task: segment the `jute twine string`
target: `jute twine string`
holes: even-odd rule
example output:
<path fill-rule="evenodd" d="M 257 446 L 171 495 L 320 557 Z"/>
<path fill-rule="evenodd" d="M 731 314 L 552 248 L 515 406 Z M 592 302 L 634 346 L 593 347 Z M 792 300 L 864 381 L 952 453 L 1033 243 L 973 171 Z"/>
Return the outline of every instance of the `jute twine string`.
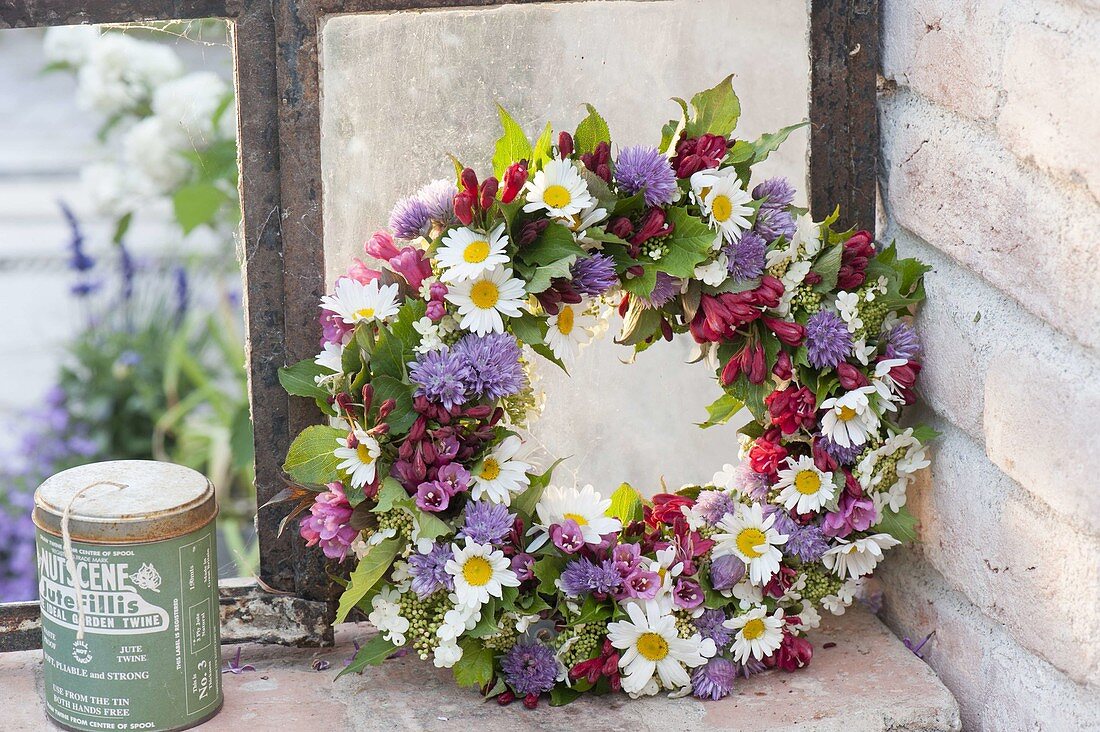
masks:
<path fill-rule="evenodd" d="M 129 485 L 107 480 L 100 480 L 87 485 L 73 495 L 66 506 L 61 517 L 61 531 L 63 542 L 63 550 L 68 571 L 72 581 L 77 607 L 77 629 L 76 640 L 82 641 L 85 633 L 85 610 L 83 604 L 82 588 L 78 577 L 69 526 L 72 509 L 77 499 L 83 496 L 86 491 L 102 485 L 112 486 L 117 489 L 125 489 Z"/>

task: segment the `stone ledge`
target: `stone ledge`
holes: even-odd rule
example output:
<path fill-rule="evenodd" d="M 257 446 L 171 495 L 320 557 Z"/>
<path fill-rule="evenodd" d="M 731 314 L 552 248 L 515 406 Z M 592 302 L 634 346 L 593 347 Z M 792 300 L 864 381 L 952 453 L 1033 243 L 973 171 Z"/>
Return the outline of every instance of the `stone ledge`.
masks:
<path fill-rule="evenodd" d="M 740 682 L 734 694 L 718 703 L 658 697 L 634 702 L 622 695 L 583 698 L 565 707 L 551 708 L 544 702 L 532 712 L 517 704 L 504 708 L 481 702 L 475 691 L 455 688 L 448 673 L 409 656 L 333 682 L 335 672 L 352 653 L 352 640 L 366 638 L 374 631 L 365 625 L 342 625 L 334 648 L 302 649 L 246 644 L 241 647 L 241 663 L 253 664 L 257 671 L 223 675 L 226 704 L 218 716 L 200 728 L 205 732 L 239 732 L 243 729 L 268 730 L 477 730 L 481 732 L 517 732 L 547 729 L 590 730 L 636 732 L 642 730 L 754 730 L 814 732 L 953 732 L 961 729 L 958 704 L 928 666 L 911 654 L 881 622 L 862 609 L 853 609 L 812 634 L 816 652 L 810 668 L 790 674 L 774 671 Z M 0 703 L 5 710 L 3 728 L 9 732 L 53 729 L 45 718 L 40 695 L 41 676 L 39 651 L 0 655 Z M 316 658 L 328 661 L 332 668 L 318 672 L 311 667 Z M 223 657 L 235 653 L 235 647 L 224 647 Z"/>

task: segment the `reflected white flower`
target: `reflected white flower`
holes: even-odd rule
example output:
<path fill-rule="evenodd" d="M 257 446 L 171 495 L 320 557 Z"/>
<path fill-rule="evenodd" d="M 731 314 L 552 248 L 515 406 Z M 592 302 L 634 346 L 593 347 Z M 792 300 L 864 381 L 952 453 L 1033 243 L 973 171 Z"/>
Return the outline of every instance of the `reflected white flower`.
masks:
<path fill-rule="evenodd" d="M 56 26 L 47 29 L 43 42 L 43 50 L 47 61 L 51 63 L 62 63 L 74 66 L 80 66 L 88 60 L 92 49 L 100 38 L 99 26 L 75 25 L 73 26 Z"/>
<path fill-rule="evenodd" d="M 145 118 L 132 127 L 126 134 L 122 142 L 124 163 L 156 194 L 167 194 L 185 181 L 191 170 L 191 164 L 182 154 L 182 150 L 187 149 L 187 141 L 182 132 L 155 116 Z"/>
<path fill-rule="evenodd" d="M 183 70 L 183 65 L 178 55 L 170 48 L 160 43 L 141 41 L 119 33 L 106 33 L 92 46 L 86 62 L 78 72 L 77 102 L 82 108 L 103 114 L 108 117 L 118 114 L 132 112 L 144 104 L 150 103 L 154 88 L 179 76 Z"/>
<path fill-rule="evenodd" d="M 227 101 L 230 90 L 226 80 L 212 72 L 194 72 L 160 85 L 153 93 L 152 111 L 167 124 L 180 130 L 192 147 L 202 148 L 211 142 L 217 129 L 220 137 L 220 116 L 216 129 L 214 116 Z M 223 110 L 222 115 L 228 114 L 230 110 Z"/>

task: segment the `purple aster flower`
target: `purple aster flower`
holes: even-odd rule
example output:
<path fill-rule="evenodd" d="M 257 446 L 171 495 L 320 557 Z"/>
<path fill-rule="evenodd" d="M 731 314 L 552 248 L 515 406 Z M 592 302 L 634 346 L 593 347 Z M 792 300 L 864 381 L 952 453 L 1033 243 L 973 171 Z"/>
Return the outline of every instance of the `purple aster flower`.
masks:
<path fill-rule="evenodd" d="M 796 556 L 804 562 L 811 562 L 819 560 L 830 547 L 821 527 L 814 525 L 800 525 L 789 517 L 786 511 L 779 509 L 774 512 L 775 518 L 773 528 L 780 533 L 788 536 L 788 540 L 781 548 L 782 552 L 788 556 Z"/>
<path fill-rule="evenodd" d="M 840 465 L 848 466 L 854 464 L 861 453 L 865 450 L 866 445 L 852 445 L 848 447 L 844 447 L 836 443 L 826 436 L 822 435 L 818 435 L 816 439 L 816 444 L 820 446 L 824 451 L 827 454 Z"/>
<path fill-rule="evenodd" d="M 672 203 L 676 193 L 676 176 L 669 160 L 654 147 L 642 146 L 634 146 L 621 150 L 615 162 L 615 180 L 623 191 L 631 196 L 642 191 L 645 204 L 650 207 Z"/>
<path fill-rule="evenodd" d="M 417 192 L 416 196 L 426 207 L 432 220 L 444 226 L 448 226 L 456 221 L 453 204 L 454 198 L 457 193 L 457 189 L 453 181 L 445 179 L 437 179 L 425 185 Z"/>
<path fill-rule="evenodd" d="M 717 700 L 722 699 L 730 693 L 737 675 L 737 666 L 732 662 L 720 656 L 711 659 L 705 664 L 697 668 L 692 675 L 692 692 L 695 698 Z"/>
<path fill-rule="evenodd" d="M 765 502 L 770 486 L 767 475 L 754 471 L 748 461 L 739 463 L 731 481 L 732 487 L 756 502 Z"/>
<path fill-rule="evenodd" d="M 409 240 L 418 238 L 428 232 L 432 223 L 430 207 L 417 196 L 409 196 L 398 201 L 392 209 L 389 221 L 389 227 L 397 238 Z"/>
<path fill-rule="evenodd" d="M 727 269 L 736 282 L 742 282 L 760 277 L 764 272 L 767 243 L 757 232 L 745 231 L 737 240 L 724 244 L 723 251 L 727 258 Z"/>
<path fill-rule="evenodd" d="M 474 501 L 467 504 L 465 511 L 465 522 L 457 538 L 467 537 L 479 544 L 496 544 L 511 532 L 515 518 L 515 514 L 509 513 L 508 508 L 502 504 L 495 503 L 490 501 Z"/>
<path fill-rule="evenodd" d="M 658 309 L 668 303 L 680 292 L 681 282 L 680 280 L 662 271 L 656 272 L 656 282 L 654 287 L 649 295 L 640 298 L 643 304 L 649 309 Z"/>
<path fill-rule="evenodd" d="M 816 369 L 834 368 L 847 357 L 852 348 L 851 335 L 846 325 L 837 314 L 829 310 L 821 310 L 809 317 L 806 326 L 806 342 L 809 363 Z"/>
<path fill-rule="evenodd" d="M 414 553 L 408 557 L 409 573 L 413 578 L 411 587 L 417 594 L 419 598 L 423 599 L 440 589 L 453 590 L 453 576 L 446 572 L 445 567 L 446 563 L 453 558 L 453 552 L 447 544 L 434 544 L 428 553 Z"/>
<path fill-rule="evenodd" d="M 310 514 L 301 518 L 299 526 L 300 535 L 306 540 L 308 546 L 320 545 L 326 557 L 339 561 L 343 561 L 352 543 L 360 532 L 351 526 L 352 508 L 345 494 L 342 484 L 335 482 L 328 485 L 328 490 L 318 494 L 310 508 Z"/>
<path fill-rule="evenodd" d="M 622 586 L 623 580 L 617 569 L 613 560 L 607 559 L 598 564 L 589 559 L 583 557 L 570 561 L 560 575 L 560 585 L 563 591 L 570 597 L 576 597 L 586 594 L 597 593 L 605 595 L 618 591 Z"/>
<path fill-rule="evenodd" d="M 732 497 L 719 491 L 708 491 L 700 491 L 696 501 L 695 508 L 699 509 L 700 515 L 709 525 L 714 526 L 728 513 L 735 513 L 737 504 Z"/>
<path fill-rule="evenodd" d="M 709 571 L 712 587 L 716 590 L 731 590 L 745 575 L 745 565 L 743 561 L 734 555 L 724 555 L 713 560 Z"/>
<path fill-rule="evenodd" d="M 797 229 L 793 216 L 785 209 L 761 207 L 754 225 L 754 230 L 770 243 L 782 237 L 788 240 L 792 239 Z"/>
<path fill-rule="evenodd" d="M 501 668 L 504 673 L 505 680 L 516 693 L 522 695 L 538 695 L 551 690 L 555 684 L 559 669 L 558 663 L 554 650 L 548 646 L 538 643 L 519 643 L 511 648 L 501 660 Z"/>
<path fill-rule="evenodd" d="M 891 329 L 885 336 L 885 355 L 887 359 L 903 359 L 910 360 L 919 356 L 921 349 L 920 341 L 915 329 L 908 323 L 900 322 Z"/>
<path fill-rule="evenodd" d="M 782 208 L 791 204 L 796 192 L 785 177 L 777 177 L 768 179 L 757 185 L 752 192 L 753 198 L 758 200 L 766 199 L 762 204 L 762 208 Z"/>
<path fill-rule="evenodd" d="M 577 260 L 571 268 L 572 286 L 581 294 L 591 296 L 599 296 L 606 292 L 618 282 L 614 261 L 610 256 L 603 254 L 595 254 L 591 256 Z"/>
<path fill-rule="evenodd" d="M 470 368 L 466 359 L 459 354 L 457 348 L 450 350 L 445 349 L 421 354 L 416 362 L 410 362 L 409 381 L 417 385 L 414 395 L 426 397 L 430 401 L 441 404 L 448 409 L 464 403 L 467 397 L 467 381 L 470 377 Z"/>
<path fill-rule="evenodd" d="M 727 648 L 733 640 L 734 632 L 721 624 L 728 618 L 723 611 L 716 609 L 707 609 L 692 621 L 696 628 L 704 639 L 708 638 L 714 641 L 719 650 Z"/>
<path fill-rule="evenodd" d="M 463 377 L 466 393 L 494 401 L 518 393 L 527 387 L 527 379 L 519 359 L 521 354 L 518 343 L 513 335 L 492 333 L 485 335 L 469 334 L 461 339 L 452 350 L 456 360 L 465 366 Z"/>

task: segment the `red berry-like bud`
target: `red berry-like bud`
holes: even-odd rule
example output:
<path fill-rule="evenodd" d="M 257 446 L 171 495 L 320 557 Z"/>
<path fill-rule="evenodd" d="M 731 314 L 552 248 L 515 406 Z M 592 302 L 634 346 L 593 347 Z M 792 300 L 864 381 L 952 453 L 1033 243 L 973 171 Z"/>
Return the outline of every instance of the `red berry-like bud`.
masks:
<path fill-rule="evenodd" d="M 478 179 L 474 170 L 468 167 L 463 169 L 460 178 L 464 191 L 476 195 L 478 188 Z"/>
<path fill-rule="evenodd" d="M 518 194 L 527 180 L 528 176 L 527 160 L 523 160 L 514 163 L 505 171 L 504 178 L 504 188 L 501 197 L 501 201 L 506 204 L 511 203 Z"/>
<path fill-rule="evenodd" d="M 474 203 L 476 199 L 476 193 L 471 193 L 467 191 L 463 191 L 455 196 L 454 203 L 454 211 L 457 218 L 465 225 L 470 225 L 473 220 L 473 215 Z"/>
<path fill-rule="evenodd" d="M 491 177 L 482 183 L 480 191 L 480 205 L 483 210 L 488 210 L 494 203 L 499 184 L 498 180 L 494 177 Z"/>
<path fill-rule="evenodd" d="M 574 144 L 572 136 L 568 132 L 562 131 L 559 135 L 558 141 L 559 153 L 562 160 L 569 158 L 572 154 L 574 150 Z"/>
<path fill-rule="evenodd" d="M 793 374 L 793 368 L 791 358 L 787 352 L 781 350 L 778 355 L 776 364 L 773 366 L 772 373 L 778 378 L 782 380 L 788 380 L 792 378 Z"/>
<path fill-rule="evenodd" d="M 847 362 L 843 362 L 836 367 L 837 374 L 840 384 L 843 388 L 849 391 L 869 385 L 869 381 L 863 372 Z"/>

